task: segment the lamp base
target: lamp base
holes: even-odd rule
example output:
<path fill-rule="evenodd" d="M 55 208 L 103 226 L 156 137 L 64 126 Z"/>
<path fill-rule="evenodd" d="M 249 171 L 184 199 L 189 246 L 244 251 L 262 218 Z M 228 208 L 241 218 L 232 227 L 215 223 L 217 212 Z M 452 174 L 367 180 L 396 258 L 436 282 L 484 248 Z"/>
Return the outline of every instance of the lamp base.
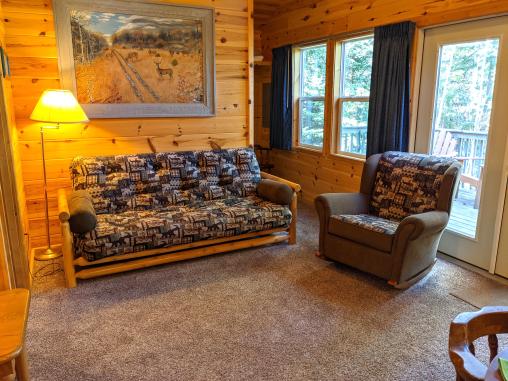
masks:
<path fill-rule="evenodd" d="M 62 254 L 60 251 L 54 250 L 51 248 L 47 248 L 39 251 L 35 251 L 34 255 L 34 259 L 38 261 L 45 261 L 60 257 Z"/>

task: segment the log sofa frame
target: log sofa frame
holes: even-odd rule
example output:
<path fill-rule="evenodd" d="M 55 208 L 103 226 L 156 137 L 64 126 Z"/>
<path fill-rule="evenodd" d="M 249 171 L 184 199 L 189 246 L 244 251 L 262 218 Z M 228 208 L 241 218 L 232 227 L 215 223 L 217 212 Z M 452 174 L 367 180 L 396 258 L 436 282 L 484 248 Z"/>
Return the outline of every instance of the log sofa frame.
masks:
<path fill-rule="evenodd" d="M 293 194 L 290 209 L 292 216 L 291 225 L 287 228 L 280 228 L 215 239 L 199 241 L 187 244 L 177 245 L 166 248 L 155 249 L 120 255 L 109 256 L 95 261 L 89 261 L 82 257 L 75 258 L 73 246 L 73 235 L 70 229 L 69 220 L 70 216 L 65 189 L 58 189 L 58 214 L 61 226 L 64 271 L 66 286 L 70 288 L 76 287 L 78 279 L 88 279 L 138 269 L 215 254 L 229 252 L 237 250 L 286 241 L 291 245 L 296 244 L 297 238 L 296 228 L 297 220 L 297 196 L 301 189 L 300 185 L 261 171 L 261 178 L 274 180 L 288 185 L 293 190 Z"/>

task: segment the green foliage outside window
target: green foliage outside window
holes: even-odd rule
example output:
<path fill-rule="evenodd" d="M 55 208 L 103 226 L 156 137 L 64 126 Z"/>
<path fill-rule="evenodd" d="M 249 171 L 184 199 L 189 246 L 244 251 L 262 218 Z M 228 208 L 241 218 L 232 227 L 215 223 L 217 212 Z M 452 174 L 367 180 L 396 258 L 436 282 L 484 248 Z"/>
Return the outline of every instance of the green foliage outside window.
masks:
<path fill-rule="evenodd" d="M 301 82 L 300 93 L 301 97 L 300 108 L 300 144 L 322 147 L 323 141 L 324 115 L 324 101 L 326 81 L 326 45 L 319 45 L 314 47 L 306 48 L 301 50 Z M 304 99 L 307 97 L 318 97 L 318 99 Z"/>
<path fill-rule="evenodd" d="M 341 66 L 340 75 L 340 93 L 335 95 L 344 98 L 358 98 L 358 100 L 350 100 L 343 102 L 340 121 L 341 125 L 340 137 L 341 141 L 340 151 L 364 154 L 366 147 L 366 137 L 368 114 L 368 98 L 370 94 L 370 87 L 372 64 L 373 38 L 370 36 L 366 38 L 348 40 L 340 44 L 341 54 L 335 64 Z M 327 50 L 326 45 L 317 45 L 310 47 L 302 48 L 300 58 L 301 72 L 299 113 L 300 144 L 318 147 L 322 147 L 323 143 L 324 115 L 324 101 L 326 82 L 326 68 Z"/>
<path fill-rule="evenodd" d="M 369 107 L 368 100 L 370 93 L 371 74 L 372 70 L 373 37 L 345 41 L 342 45 L 342 51 L 343 69 L 341 79 L 341 98 L 352 98 L 357 100 L 349 100 L 341 102 L 340 151 L 364 155 L 366 152 L 367 128 Z"/>
<path fill-rule="evenodd" d="M 369 97 L 370 93 L 370 87 L 372 66 L 373 44 L 373 37 L 347 41 L 343 44 L 343 58 L 344 62 L 343 66 L 342 85 L 342 97 Z"/>
<path fill-rule="evenodd" d="M 493 97 L 499 40 L 493 39 L 483 41 L 446 45 L 441 48 L 438 75 L 438 81 L 434 120 L 434 129 L 441 129 L 471 131 L 488 131 Z"/>

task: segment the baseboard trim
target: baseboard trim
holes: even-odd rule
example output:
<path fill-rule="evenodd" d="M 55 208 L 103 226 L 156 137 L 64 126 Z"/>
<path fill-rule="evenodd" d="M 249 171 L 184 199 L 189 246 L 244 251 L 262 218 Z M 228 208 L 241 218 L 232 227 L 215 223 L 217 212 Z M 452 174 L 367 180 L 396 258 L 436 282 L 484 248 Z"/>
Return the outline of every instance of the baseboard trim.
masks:
<path fill-rule="evenodd" d="M 438 258 L 448 262 L 456 265 L 460 267 L 478 274 L 483 276 L 487 278 L 508 286 L 508 279 L 503 277 L 496 274 L 491 274 L 486 270 L 465 262 L 441 252 L 438 252 L 437 255 Z"/>

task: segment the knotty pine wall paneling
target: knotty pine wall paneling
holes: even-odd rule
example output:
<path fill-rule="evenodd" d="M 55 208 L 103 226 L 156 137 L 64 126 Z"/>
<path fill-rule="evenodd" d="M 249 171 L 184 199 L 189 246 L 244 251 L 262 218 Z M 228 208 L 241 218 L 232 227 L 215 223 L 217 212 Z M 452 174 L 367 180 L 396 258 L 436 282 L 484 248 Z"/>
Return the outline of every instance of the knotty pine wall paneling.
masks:
<path fill-rule="evenodd" d="M 268 128 L 263 128 L 263 105 L 267 100 L 263 99 L 263 85 L 271 83 L 271 65 L 261 64 L 255 64 L 254 101 L 254 140 L 255 144 L 265 147 L 269 147 L 270 143 L 269 130 Z"/>
<path fill-rule="evenodd" d="M 12 191 L 7 188 L 9 184 L 4 184 L 4 197 L 8 198 L 17 204 L 16 207 L 8 206 L 10 222 L 10 226 L 4 226 L 0 230 L 0 257 L 0 283 L 6 288 L 8 283 L 7 264 L 9 261 L 7 258 L 7 247 L 6 245 L 7 239 L 2 236 L 8 234 L 8 229 L 13 237 L 19 232 L 15 225 L 19 222 L 21 229 L 19 237 L 24 241 L 13 243 L 16 248 L 15 255 L 25 255 L 27 258 L 18 262 L 23 263 L 27 263 L 29 249 L 28 232 L 28 217 L 25 199 L 24 186 L 22 174 L 22 166 L 19 153 L 19 144 L 13 103 L 12 84 L 11 78 L 1 76 L 0 83 L 1 81 L 3 99 L 2 112 L 6 121 L 6 125 L 0 128 L 7 127 L 7 138 L 1 144 L 8 144 L 7 151 L 11 157 L 6 160 L 6 165 L 11 166 L 12 165 L 15 184 Z M 2 1 L 0 4 L 0 44 L 8 54 L 7 43 L 4 12 L 4 5 Z"/>
<path fill-rule="evenodd" d="M 209 149 L 211 141 L 223 147 L 247 146 L 252 138 L 249 129 L 249 119 L 253 118 L 253 102 L 248 100 L 253 91 L 251 84 L 253 68 L 248 59 L 253 56 L 253 21 L 248 19 L 252 16 L 252 0 L 172 0 L 167 3 L 211 7 L 215 9 L 216 65 L 216 116 L 211 118 L 96 119 L 87 124 L 63 126 L 60 130 L 46 130 L 46 157 L 47 161 L 51 236 L 56 243 L 60 241 L 56 196 L 57 189 L 70 187 L 68 168 L 71 159 L 77 155 L 106 155 L 139 153 L 157 151 L 176 151 L 202 149 Z M 32 247 L 44 246 L 45 242 L 41 149 L 39 138 L 39 124 L 30 121 L 29 116 L 44 88 L 60 88 L 54 21 L 51 2 L 47 0 L 3 0 L 5 41 L 11 60 L 13 102 L 17 127 L 18 148 L 26 196 L 27 217 Z"/>
<path fill-rule="evenodd" d="M 377 26 L 410 20 L 416 22 L 419 28 L 476 18 L 504 14 L 508 13 L 508 0 L 414 0 L 294 0 L 278 9 L 268 20 L 264 20 L 261 30 L 261 41 L 264 60 L 271 61 L 271 49 L 280 46 L 318 40 L 333 36 L 370 30 Z M 274 150 L 271 155 L 275 168 L 273 172 L 277 175 L 301 184 L 303 198 L 308 201 L 313 200 L 318 194 L 328 192 L 345 192 L 358 191 L 363 165 L 362 161 L 330 154 L 327 146 L 321 154 L 295 148 L 292 152 Z M 331 131 L 333 119 L 329 117 L 325 129 Z"/>

